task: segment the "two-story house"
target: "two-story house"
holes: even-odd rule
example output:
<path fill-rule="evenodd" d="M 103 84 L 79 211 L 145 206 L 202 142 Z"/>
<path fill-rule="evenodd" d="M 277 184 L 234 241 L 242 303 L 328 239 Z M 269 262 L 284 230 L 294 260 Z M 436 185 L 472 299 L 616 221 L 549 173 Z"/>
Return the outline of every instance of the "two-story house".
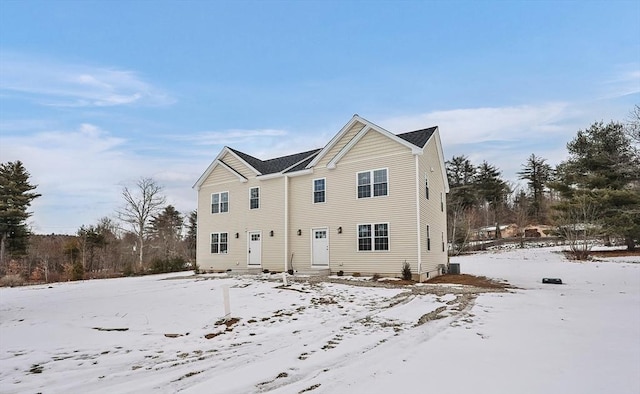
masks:
<path fill-rule="evenodd" d="M 194 186 L 198 193 L 198 213 L 197 264 L 202 270 L 225 271 L 255 271 L 259 270 L 334 273 L 342 271 L 346 274 L 359 273 L 363 275 L 399 276 L 405 261 L 410 264 L 414 279 L 423 280 L 443 273 L 447 263 L 446 196 L 449 189 L 444 164 L 444 159 L 438 128 L 433 127 L 396 135 L 354 114 L 352 119 L 323 148 L 266 160 L 262 160 L 228 147 L 224 147 Z"/>

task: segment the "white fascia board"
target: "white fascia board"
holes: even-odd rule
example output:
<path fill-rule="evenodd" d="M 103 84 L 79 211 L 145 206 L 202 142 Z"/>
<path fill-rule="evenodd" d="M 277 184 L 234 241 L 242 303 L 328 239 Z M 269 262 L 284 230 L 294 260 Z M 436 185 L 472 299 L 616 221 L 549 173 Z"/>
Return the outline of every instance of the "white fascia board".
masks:
<path fill-rule="evenodd" d="M 209 175 L 215 168 L 218 164 L 219 163 L 219 159 L 223 156 L 225 152 L 228 152 L 228 148 L 225 146 L 207 168 L 197 181 L 191 188 L 199 190 L 202 184 Z"/>
<path fill-rule="evenodd" d="M 331 159 L 326 168 L 333 169 L 336 167 L 338 161 L 342 159 L 359 141 L 368 132 L 372 130 L 376 131 L 410 149 L 413 155 L 420 155 L 423 153 L 423 149 L 415 145 L 410 143 L 390 132 L 372 123 L 365 120 L 368 124 L 342 148 L 335 157 Z"/>
<path fill-rule="evenodd" d="M 335 169 L 338 161 L 348 153 L 348 151 L 356 145 L 359 140 L 363 138 L 370 129 L 371 131 L 371 127 L 367 125 L 350 140 L 338 153 L 335 157 L 331 159 L 327 165 L 327 168 L 331 169 Z"/>
<path fill-rule="evenodd" d="M 445 193 L 449 193 L 450 189 L 446 172 L 445 162 L 443 150 L 439 132 L 439 128 L 438 125 L 431 138 L 435 140 L 435 141 L 440 163 L 441 173 L 443 180 L 445 188 Z M 427 144 L 430 142 L 428 140 Z"/>
<path fill-rule="evenodd" d="M 329 142 L 317 155 L 306 167 L 308 169 L 314 167 L 335 145 L 353 125 L 357 122 L 363 123 L 365 126 L 370 123 L 366 120 L 362 118 L 355 114 L 350 121 L 344 126 L 342 128 Z"/>
<path fill-rule="evenodd" d="M 226 147 L 225 148 L 226 152 L 232 155 L 237 159 L 244 165 L 247 167 L 257 175 L 262 175 L 260 172 L 231 150 Z"/>
<path fill-rule="evenodd" d="M 419 147 L 403 139 L 381 127 L 371 122 L 366 121 L 372 129 L 403 145 L 411 150 L 413 154 L 419 154 L 422 152 L 422 148 Z"/>
<path fill-rule="evenodd" d="M 302 159 L 290 166 L 281 171 L 283 172 L 281 173 L 285 173 L 292 168 L 293 168 L 311 157 L 312 156 L 318 154 L 322 152 L 317 152 L 315 153 L 310 155 Z"/>
<path fill-rule="evenodd" d="M 257 176 L 256 179 L 262 180 L 266 180 L 271 179 L 282 177 L 284 176 L 283 173 L 279 172 L 275 173 L 274 173 L 262 175 Z"/>
<path fill-rule="evenodd" d="M 284 174 L 288 177 L 293 177 L 310 174 L 313 174 L 314 172 L 313 168 L 308 168 L 310 169 L 305 169 L 293 172 L 288 173 Z"/>

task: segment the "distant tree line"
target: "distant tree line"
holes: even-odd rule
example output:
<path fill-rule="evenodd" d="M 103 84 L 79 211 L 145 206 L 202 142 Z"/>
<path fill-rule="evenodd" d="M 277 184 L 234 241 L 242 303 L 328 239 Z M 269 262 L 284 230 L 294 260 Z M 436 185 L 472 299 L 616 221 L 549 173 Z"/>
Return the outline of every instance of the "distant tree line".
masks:
<path fill-rule="evenodd" d="M 485 161 L 477 165 L 473 163 L 465 156 L 455 156 L 445 164 L 450 188 L 447 204 L 448 212 L 448 232 L 451 243 L 451 252 L 455 254 L 465 250 L 476 229 L 483 227 L 492 227 L 496 238 L 501 238 L 501 224 L 514 223 L 521 229 L 529 225 L 552 225 L 556 230 L 556 234 L 567 241 L 577 258 L 586 258 L 592 245 L 592 240 L 599 237 L 609 242 L 614 239 L 623 241 L 629 250 L 634 250 L 640 238 L 640 156 L 638 148 L 640 141 L 640 107 L 636 106 L 626 122 L 596 122 L 586 129 L 578 131 L 574 139 L 567 144 L 568 158 L 554 168 L 548 164 L 546 159 L 532 154 L 521 166 L 519 177 L 527 186 L 518 188 L 503 179 L 499 169 Z"/>
<path fill-rule="evenodd" d="M 38 187 L 29 182 L 29 174 L 20 161 L 0 164 L 0 275 L 7 284 L 18 284 L 24 281 L 46 282 L 177 271 L 193 268 L 195 264 L 195 251 L 197 214 L 194 210 L 185 217 L 171 205 L 165 205 L 166 199 L 162 194 L 163 188 L 150 178 L 140 178 L 134 188 L 123 187 L 123 205 L 116 213 L 117 220 L 104 216 L 96 224 L 82 225 L 74 235 L 33 235 L 27 225 L 27 220 L 31 215 L 28 209 L 32 201 L 41 195 L 32 191 Z"/>

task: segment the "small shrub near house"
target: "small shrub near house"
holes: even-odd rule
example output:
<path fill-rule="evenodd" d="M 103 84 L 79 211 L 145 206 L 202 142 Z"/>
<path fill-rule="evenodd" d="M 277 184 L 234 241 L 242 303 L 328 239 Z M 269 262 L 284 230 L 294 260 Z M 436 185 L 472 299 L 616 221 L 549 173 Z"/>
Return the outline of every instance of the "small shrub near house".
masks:
<path fill-rule="evenodd" d="M 410 264 L 406 261 L 403 264 L 401 272 L 402 278 L 402 279 L 407 280 L 412 280 L 412 272 Z"/>

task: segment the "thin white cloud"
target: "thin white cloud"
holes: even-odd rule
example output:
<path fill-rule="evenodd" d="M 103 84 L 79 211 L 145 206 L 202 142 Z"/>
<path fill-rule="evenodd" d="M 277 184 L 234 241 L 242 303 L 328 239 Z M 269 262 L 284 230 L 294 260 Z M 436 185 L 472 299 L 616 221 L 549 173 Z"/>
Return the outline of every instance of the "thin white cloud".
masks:
<path fill-rule="evenodd" d="M 107 67 L 97 67 L 79 64 L 65 63 L 48 59 L 3 52 L 0 58 L 0 91 L 4 95 L 17 95 L 24 96 L 42 105 L 72 107 L 100 107 L 136 104 L 143 105 L 164 105 L 174 103 L 173 99 L 159 89 L 144 81 L 133 71 Z"/>
<path fill-rule="evenodd" d="M 640 93 L 640 64 L 628 64 L 618 66 L 614 75 L 603 83 L 605 92 L 603 98 L 608 99 L 632 95 Z"/>
<path fill-rule="evenodd" d="M 555 165 L 566 158 L 566 144 L 580 128 L 584 128 L 597 119 L 590 119 L 593 114 L 572 104 L 560 102 L 536 105 L 472 108 L 439 111 L 388 118 L 379 122 L 381 126 L 395 133 L 414 130 L 439 125 L 446 160 L 458 155 L 465 155 L 476 165 L 486 160 L 500 169 L 505 179 L 515 184 L 519 182 L 517 172 L 521 170 L 521 166 L 532 153 L 547 159 L 549 164 Z"/>
<path fill-rule="evenodd" d="M 31 175 L 31 182 L 38 185 L 36 191 L 43 195 L 34 201 L 30 210 L 33 214 L 29 221 L 35 233 L 75 233 L 81 225 L 95 224 L 102 216 L 114 217 L 117 208 L 123 204 L 121 193 L 123 185 L 133 186 L 140 177 L 151 177 L 164 187 L 164 193 L 167 197 L 167 204 L 171 204 L 185 215 L 196 207 L 196 196 L 191 187 L 217 152 L 213 152 L 205 158 L 179 156 L 168 154 L 136 153 L 137 143 L 116 136 L 95 124 L 83 123 L 71 130 L 50 129 L 47 122 L 16 120 L 4 122 L 4 126 L 20 126 L 14 134 L 3 133 L 0 148 L 0 162 L 21 160 Z"/>
<path fill-rule="evenodd" d="M 458 144 L 480 143 L 490 141 L 511 141 L 532 138 L 539 138 L 540 134 L 556 133 L 565 129 L 560 123 L 571 116 L 570 109 L 567 103 L 550 103 L 537 106 L 490 107 L 437 111 L 421 114 L 389 118 L 381 121 L 380 125 L 396 132 L 415 130 L 436 125 L 440 127 L 443 144 L 451 145 Z"/>
<path fill-rule="evenodd" d="M 285 130 L 271 129 L 228 129 L 230 130 L 216 131 L 204 131 L 186 135 L 182 135 L 174 137 L 179 140 L 191 142 L 196 145 L 229 145 L 242 143 L 260 138 L 280 137 L 285 136 L 289 133 Z"/>

